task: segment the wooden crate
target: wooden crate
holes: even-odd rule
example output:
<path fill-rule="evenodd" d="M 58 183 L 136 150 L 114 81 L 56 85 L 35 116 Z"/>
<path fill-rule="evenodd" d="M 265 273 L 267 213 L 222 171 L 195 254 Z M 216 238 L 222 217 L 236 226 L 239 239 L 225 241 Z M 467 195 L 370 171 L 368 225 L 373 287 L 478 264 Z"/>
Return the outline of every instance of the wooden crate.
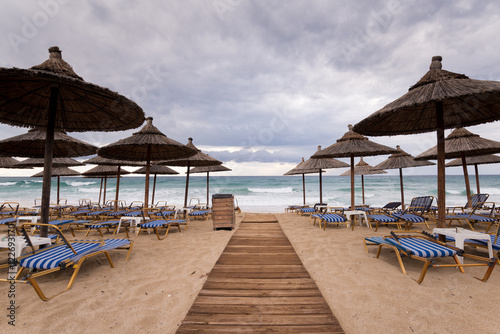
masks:
<path fill-rule="evenodd" d="M 213 195 L 212 202 L 212 206 L 213 226 L 214 230 L 221 228 L 228 228 L 233 229 L 235 222 L 234 197 L 232 195 L 222 194 Z"/>

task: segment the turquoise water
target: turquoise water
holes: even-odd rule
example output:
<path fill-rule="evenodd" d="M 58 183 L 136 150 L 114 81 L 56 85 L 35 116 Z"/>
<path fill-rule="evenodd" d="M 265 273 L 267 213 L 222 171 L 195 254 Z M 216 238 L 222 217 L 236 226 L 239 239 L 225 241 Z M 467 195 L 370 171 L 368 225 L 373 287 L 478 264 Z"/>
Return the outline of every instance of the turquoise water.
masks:
<path fill-rule="evenodd" d="M 240 207 L 247 212 L 283 212 L 284 208 L 291 204 L 303 204 L 302 176 L 210 176 L 210 196 L 215 193 L 230 193 L 234 195 Z M 42 180 L 28 177 L 1 177 L 0 182 L 0 201 L 14 201 L 29 207 L 34 205 L 35 199 L 41 198 Z M 375 206 L 381 206 L 390 201 L 400 201 L 399 176 L 371 175 L 365 177 L 365 203 Z M 77 204 L 79 199 L 90 199 L 96 203 L 99 197 L 100 180 L 76 177 L 61 177 L 60 197 L 68 200 L 68 204 Z M 323 176 L 323 201 L 332 206 L 350 206 L 350 178 L 339 176 Z M 155 201 L 166 201 L 170 204 L 181 206 L 184 200 L 185 184 L 185 177 L 175 176 L 158 176 L 157 180 Z M 407 204 L 413 197 L 425 195 L 437 196 L 437 176 L 408 175 L 404 177 L 405 201 Z M 120 198 L 128 203 L 144 200 L 144 177 L 122 177 L 120 184 Z M 446 178 L 447 205 L 464 205 L 466 201 L 466 194 L 463 176 L 451 175 Z M 480 176 L 481 192 L 490 194 L 490 201 L 500 202 L 500 175 L 484 175 Z M 200 198 L 201 202 L 206 202 L 206 176 L 190 176 L 189 198 Z M 306 203 L 319 203 L 319 176 L 311 174 L 306 176 Z M 106 195 L 106 199 L 115 199 L 116 179 L 109 179 Z M 361 179 L 358 175 L 356 179 L 356 203 L 361 203 Z M 51 198 L 55 203 L 56 195 L 56 178 L 53 179 Z M 474 194 L 476 190 L 475 177 L 471 175 L 471 189 Z"/>

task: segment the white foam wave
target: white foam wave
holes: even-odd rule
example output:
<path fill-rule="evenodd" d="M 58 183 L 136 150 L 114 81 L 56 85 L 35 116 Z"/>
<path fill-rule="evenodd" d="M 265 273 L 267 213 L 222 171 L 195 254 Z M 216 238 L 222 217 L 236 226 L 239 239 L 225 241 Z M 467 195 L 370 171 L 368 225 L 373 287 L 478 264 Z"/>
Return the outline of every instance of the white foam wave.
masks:
<path fill-rule="evenodd" d="M 247 189 L 251 192 L 258 193 L 293 193 L 293 188 L 291 187 L 287 187 L 283 188 L 249 188 Z"/>
<path fill-rule="evenodd" d="M 76 187 L 82 186 L 93 185 L 91 184 L 95 184 L 98 182 L 86 181 L 88 182 L 76 181 L 71 181 L 73 182 L 69 182 L 68 185 Z"/>
<path fill-rule="evenodd" d="M 0 186 L 8 186 L 15 185 L 18 183 L 16 182 L 0 182 Z"/>

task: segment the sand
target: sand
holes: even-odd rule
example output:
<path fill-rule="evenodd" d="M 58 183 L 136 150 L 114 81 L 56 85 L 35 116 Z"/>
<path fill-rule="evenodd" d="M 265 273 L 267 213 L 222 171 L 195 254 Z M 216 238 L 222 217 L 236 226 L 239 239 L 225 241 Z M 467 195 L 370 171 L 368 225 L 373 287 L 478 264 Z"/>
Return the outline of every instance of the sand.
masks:
<path fill-rule="evenodd" d="M 352 231 L 343 227 L 329 227 L 324 231 L 312 226 L 308 217 L 301 217 L 291 213 L 276 214 L 283 229 L 342 326 L 347 333 L 498 333 L 498 327 L 495 311 L 500 303 L 500 268 L 496 268 L 488 282 L 482 283 L 473 277 L 483 275 L 486 267 L 468 268 L 463 275 L 454 268 L 431 268 L 421 286 L 411 278 L 418 278 L 422 265 L 420 261 L 404 259 L 408 276 L 402 274 L 394 254 L 386 249 L 379 260 L 375 258 L 375 247 L 365 252 L 361 237 L 387 235 L 390 230 L 384 227 L 377 232 L 358 226 Z M 103 256 L 87 261 L 71 290 L 47 302 L 41 301 L 29 285 L 16 285 L 16 327 L 7 324 L 8 284 L 0 284 L 4 314 L 0 319 L 0 333 L 164 333 L 174 333 L 188 311 L 215 263 L 232 235 L 233 231 L 212 231 L 212 220 L 191 222 L 186 232 L 173 231 L 165 240 L 158 241 L 155 235 L 142 234 L 131 238 L 136 242 L 130 260 L 125 263 L 125 252 L 114 251 L 111 255 L 117 268 L 111 269 Z M 45 276 L 40 285 L 48 294 L 64 287 L 70 277 L 69 271 Z M 237 225 L 246 214 L 237 215 Z"/>

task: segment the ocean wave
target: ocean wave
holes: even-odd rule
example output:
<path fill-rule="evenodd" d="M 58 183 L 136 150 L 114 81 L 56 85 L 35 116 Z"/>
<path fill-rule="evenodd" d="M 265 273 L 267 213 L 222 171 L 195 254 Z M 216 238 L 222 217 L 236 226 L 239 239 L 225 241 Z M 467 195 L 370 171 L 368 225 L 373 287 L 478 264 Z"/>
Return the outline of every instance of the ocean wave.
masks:
<path fill-rule="evenodd" d="M 85 186 L 95 184 L 98 182 L 87 181 L 87 182 L 76 181 L 72 181 L 70 182 L 66 182 L 66 184 L 67 184 L 74 187 Z"/>
<path fill-rule="evenodd" d="M 249 191 L 255 193 L 293 193 L 294 191 L 292 187 L 286 187 L 284 188 L 248 188 Z"/>
<path fill-rule="evenodd" d="M 16 182 L 0 182 L 0 186 L 8 186 L 15 185 L 18 183 Z"/>

